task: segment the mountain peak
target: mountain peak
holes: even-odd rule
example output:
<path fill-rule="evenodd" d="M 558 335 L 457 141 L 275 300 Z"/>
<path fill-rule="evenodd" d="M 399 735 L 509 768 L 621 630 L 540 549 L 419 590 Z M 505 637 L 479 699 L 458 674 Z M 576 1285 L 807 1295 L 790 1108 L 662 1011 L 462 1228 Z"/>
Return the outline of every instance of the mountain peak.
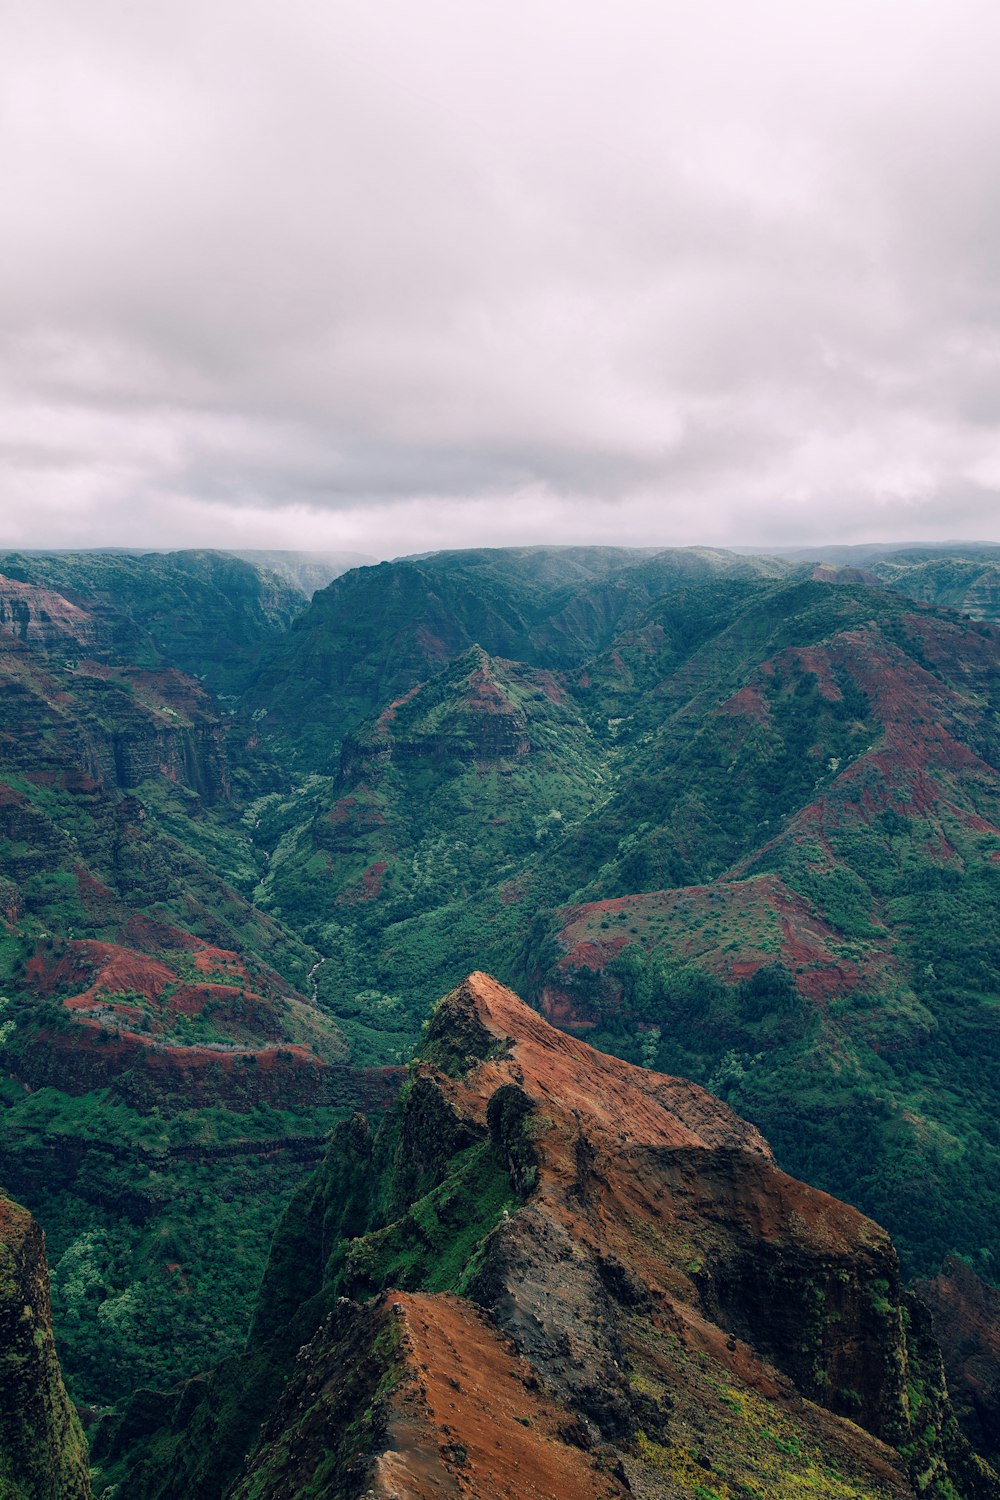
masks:
<path fill-rule="evenodd" d="M 436 1081 L 460 1116 L 483 1123 L 491 1096 L 506 1084 L 518 1087 L 561 1136 L 578 1135 L 581 1130 L 607 1144 L 674 1147 L 733 1148 L 771 1158 L 770 1149 L 760 1132 L 694 1083 L 647 1070 L 602 1053 L 554 1028 L 514 993 L 487 974 L 474 971 L 439 1003 L 432 1015 L 421 1054 L 421 1072 L 436 1075 Z"/>

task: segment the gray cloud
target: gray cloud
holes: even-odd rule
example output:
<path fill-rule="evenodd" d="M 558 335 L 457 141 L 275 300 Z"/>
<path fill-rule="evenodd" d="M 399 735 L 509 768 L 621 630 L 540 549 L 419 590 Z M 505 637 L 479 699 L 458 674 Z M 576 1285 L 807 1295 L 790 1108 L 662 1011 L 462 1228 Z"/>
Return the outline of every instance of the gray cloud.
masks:
<path fill-rule="evenodd" d="M 1000 13 L 984 0 L 842 0 L 835 8 L 772 0 L 499 3 L 221 0 L 154 6 L 41 0 L 9 17 L 0 67 L 0 456 L 0 545 L 340 545 L 383 554 L 439 545 L 504 541 L 751 542 L 995 534 L 1000 513 L 1000 98 L 992 76 L 1000 45 Z"/>

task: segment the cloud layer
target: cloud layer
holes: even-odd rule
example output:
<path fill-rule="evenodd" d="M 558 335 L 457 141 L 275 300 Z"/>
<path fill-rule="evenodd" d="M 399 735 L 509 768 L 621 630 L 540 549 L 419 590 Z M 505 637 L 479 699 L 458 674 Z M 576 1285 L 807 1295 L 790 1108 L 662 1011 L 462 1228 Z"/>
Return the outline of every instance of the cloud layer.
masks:
<path fill-rule="evenodd" d="M 168 6 L 36 0 L 8 21 L 0 70 L 0 545 L 344 545 L 384 555 L 446 545 L 523 541 L 780 542 L 991 535 L 1000 531 L 1000 93 L 1000 10 L 973 0 L 845 0 L 822 8 L 790 0 L 543 0 L 338 1 L 176 0 Z"/>

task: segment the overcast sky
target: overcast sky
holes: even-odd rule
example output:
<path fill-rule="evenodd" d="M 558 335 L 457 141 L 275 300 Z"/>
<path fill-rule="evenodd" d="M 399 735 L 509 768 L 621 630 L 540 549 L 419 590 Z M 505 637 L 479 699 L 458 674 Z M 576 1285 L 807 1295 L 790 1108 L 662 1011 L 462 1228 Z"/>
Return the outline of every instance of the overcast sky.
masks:
<path fill-rule="evenodd" d="M 353 548 L 383 556 L 439 546 L 545 541 L 761 543 L 1000 536 L 1000 5 L 982 0 L 316 0 L 0 0 L 0 545 L 224 545 Z"/>

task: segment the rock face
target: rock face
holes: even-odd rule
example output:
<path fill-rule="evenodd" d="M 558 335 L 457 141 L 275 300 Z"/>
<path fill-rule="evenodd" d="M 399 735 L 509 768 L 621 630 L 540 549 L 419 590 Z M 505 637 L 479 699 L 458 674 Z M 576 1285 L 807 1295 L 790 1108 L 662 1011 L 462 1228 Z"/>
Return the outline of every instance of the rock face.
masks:
<path fill-rule="evenodd" d="M 697 1086 L 606 1057 L 554 1029 L 490 976 L 473 974 L 437 1006 L 402 1101 L 373 1138 L 361 1116 L 339 1128 L 317 1177 L 295 1198 L 275 1239 L 246 1356 L 173 1399 L 167 1432 L 149 1433 L 147 1409 L 124 1414 L 99 1450 L 120 1455 L 138 1433 L 118 1494 L 133 1500 L 392 1496 L 691 1496 L 996 1497 L 1000 1483 L 959 1434 L 925 1316 L 901 1289 L 897 1257 L 886 1233 L 854 1210 L 780 1172 L 759 1132 Z"/>
<path fill-rule="evenodd" d="M 91 1493 L 85 1445 L 80 1425 L 63 1387 L 53 1340 L 49 1298 L 49 1284 L 42 1231 L 25 1209 L 0 1195 L 0 1492 L 6 1500 L 89 1500 Z"/>
<path fill-rule="evenodd" d="M 50 589 L 0 575 L 0 639 L 11 639 L 52 649 L 60 648 L 66 651 L 95 650 L 105 645 L 108 633 L 91 612 Z"/>
<path fill-rule="evenodd" d="M 383 1500 L 469 1495 L 539 1500 L 561 1495 L 581 1500 L 616 1500 L 628 1493 L 611 1455 L 590 1455 L 590 1445 L 560 1403 L 542 1390 L 531 1366 L 481 1310 L 457 1296 L 393 1293 L 365 1306 L 350 1305 L 331 1316 L 304 1351 L 247 1472 L 233 1493 L 242 1500 L 261 1494 L 303 1495 L 316 1480 L 316 1447 L 326 1448 L 323 1495 L 362 1493 Z"/>
<path fill-rule="evenodd" d="M 914 1292 L 930 1310 L 934 1334 L 941 1347 L 949 1389 L 960 1424 L 974 1446 L 995 1464 L 1000 1455 L 1000 1292 L 983 1281 L 966 1263 L 953 1256 L 947 1258 L 938 1277 L 915 1283 Z"/>

